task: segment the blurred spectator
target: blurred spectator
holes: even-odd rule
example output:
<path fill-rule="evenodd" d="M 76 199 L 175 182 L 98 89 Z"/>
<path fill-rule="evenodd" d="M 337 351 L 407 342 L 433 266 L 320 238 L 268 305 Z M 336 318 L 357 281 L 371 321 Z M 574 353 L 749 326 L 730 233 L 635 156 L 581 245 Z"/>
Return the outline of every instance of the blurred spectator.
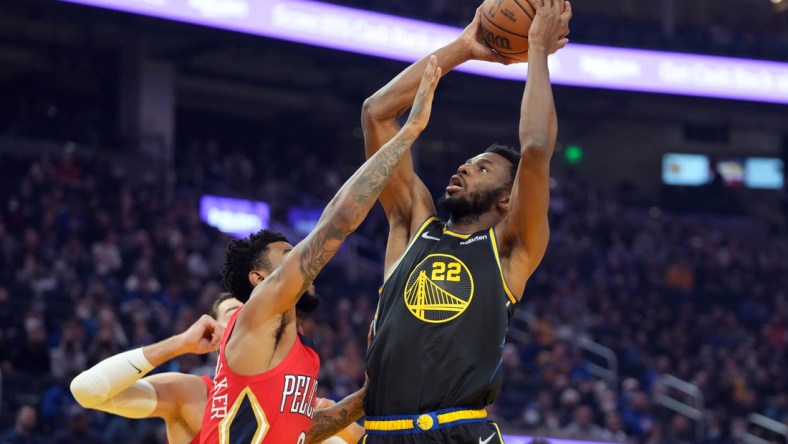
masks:
<path fill-rule="evenodd" d="M 576 439 L 593 440 L 603 440 L 607 437 L 603 429 L 593 423 L 593 413 L 590 407 L 582 405 L 575 409 L 574 416 L 574 420 L 568 424 L 565 430 L 566 435 L 570 438 Z"/>
<path fill-rule="evenodd" d="M 77 405 L 73 405 L 67 412 L 67 428 L 58 430 L 52 437 L 52 444 L 105 444 L 106 442 L 98 433 L 90 428 L 89 418 L 90 412 Z"/>
<path fill-rule="evenodd" d="M 37 421 L 37 413 L 34 407 L 30 405 L 22 405 L 19 409 L 16 416 L 16 421 L 13 427 L 7 430 L 0 435 L 0 444 L 39 444 L 44 442 L 35 432 Z"/>
<path fill-rule="evenodd" d="M 31 311 L 26 314 L 24 321 L 25 331 L 24 345 L 20 347 L 16 355 L 13 360 L 13 367 L 17 370 L 30 375 L 37 375 L 42 376 L 50 373 L 50 362 L 49 349 L 47 345 L 47 334 L 43 319 L 38 313 Z"/>

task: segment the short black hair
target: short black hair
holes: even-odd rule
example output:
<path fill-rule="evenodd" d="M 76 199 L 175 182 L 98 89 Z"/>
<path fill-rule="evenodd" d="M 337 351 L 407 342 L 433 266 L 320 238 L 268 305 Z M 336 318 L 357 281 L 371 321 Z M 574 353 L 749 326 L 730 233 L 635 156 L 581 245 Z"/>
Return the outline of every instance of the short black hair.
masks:
<path fill-rule="evenodd" d="M 218 315 L 218 308 L 221 303 L 227 300 L 236 297 L 232 293 L 226 292 L 221 292 L 217 297 L 217 298 L 212 305 L 209 315 L 214 319 L 217 319 Z"/>
<path fill-rule="evenodd" d="M 520 152 L 510 146 L 496 143 L 494 143 L 487 148 L 484 152 L 488 152 L 497 154 L 507 159 L 511 163 L 510 176 L 508 185 L 512 185 L 514 182 L 521 157 Z"/>
<path fill-rule="evenodd" d="M 243 303 L 247 302 L 253 289 L 248 277 L 249 272 L 255 269 L 262 269 L 271 271 L 271 265 L 268 259 L 268 247 L 271 243 L 280 242 L 288 242 L 287 238 L 281 233 L 266 229 L 253 234 L 243 239 L 234 239 L 229 244 L 225 256 L 225 260 L 222 272 L 222 285 L 226 290 Z"/>

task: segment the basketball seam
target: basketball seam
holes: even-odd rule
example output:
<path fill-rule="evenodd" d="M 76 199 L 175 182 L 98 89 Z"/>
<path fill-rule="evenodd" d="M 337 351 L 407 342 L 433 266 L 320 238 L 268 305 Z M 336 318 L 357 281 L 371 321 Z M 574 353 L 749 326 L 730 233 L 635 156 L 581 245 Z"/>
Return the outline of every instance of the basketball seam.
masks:
<path fill-rule="evenodd" d="M 492 21 L 492 19 L 483 12 L 484 19 L 485 18 L 486 18 L 490 25 L 491 25 L 502 31 L 504 31 L 509 34 L 522 38 L 528 39 L 528 38 L 527 34 L 526 36 L 512 32 L 498 25 Z"/>
<path fill-rule="evenodd" d="M 533 23 L 534 18 L 519 2 L 518 0 L 513 0 L 516 5 L 526 14 Z"/>

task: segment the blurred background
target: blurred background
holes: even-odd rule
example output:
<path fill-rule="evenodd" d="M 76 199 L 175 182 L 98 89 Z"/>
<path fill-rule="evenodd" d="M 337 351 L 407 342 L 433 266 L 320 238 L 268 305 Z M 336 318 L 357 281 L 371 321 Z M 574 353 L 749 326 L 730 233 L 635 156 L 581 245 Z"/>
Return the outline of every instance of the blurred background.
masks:
<path fill-rule="evenodd" d="M 105 357 L 179 333 L 209 308 L 217 293 L 224 250 L 231 237 L 268 227 L 283 231 L 294 243 L 310 231 L 327 201 L 364 159 L 359 117 L 362 101 L 407 66 L 407 62 L 60 1 L 3 0 L 0 9 L 0 443 L 164 443 L 163 422 L 130 420 L 78 408 L 67 389 L 72 377 Z M 529 282 L 504 351 L 502 392 L 490 412 L 506 433 L 609 442 L 676 443 L 788 443 L 788 225 L 788 196 L 783 175 L 788 149 L 788 73 L 753 85 L 780 85 L 770 99 L 743 100 L 719 98 L 623 91 L 612 82 L 603 89 L 554 85 L 560 130 L 552 166 L 551 239 L 545 259 Z M 771 61 L 764 68 L 788 71 L 788 0 L 600 1 L 573 3 L 572 43 Z M 338 400 L 362 385 L 366 334 L 376 304 L 387 225 L 379 206 L 315 282 L 324 302 L 303 326 L 321 354 L 320 395 Z M 439 194 L 458 165 L 494 142 L 516 145 L 522 81 L 453 72 L 440 82 L 430 126 L 414 147 L 417 171 L 434 194 Z M 461 28 L 471 20 L 477 1 L 336 0 L 340 5 Z M 206 26 L 214 19 L 236 19 L 275 0 L 104 0 L 100 3 L 131 6 L 161 12 L 189 9 Z M 213 357 L 184 356 L 159 369 L 204 374 L 213 372 Z M 719 81 L 709 74 L 698 81 L 701 87 Z M 632 65 L 611 65 L 614 75 Z"/>

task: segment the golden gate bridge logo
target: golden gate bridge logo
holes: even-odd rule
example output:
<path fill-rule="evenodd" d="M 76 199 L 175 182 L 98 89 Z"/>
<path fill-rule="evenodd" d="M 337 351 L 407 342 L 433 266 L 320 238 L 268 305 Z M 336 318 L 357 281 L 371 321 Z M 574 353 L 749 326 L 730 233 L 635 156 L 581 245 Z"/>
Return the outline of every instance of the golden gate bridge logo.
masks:
<path fill-rule="evenodd" d="M 466 310 L 472 299 L 474 291 L 473 279 L 466 265 L 454 256 L 445 254 L 433 254 L 428 256 L 415 267 L 408 280 L 404 294 L 405 303 L 411 313 L 420 320 L 432 323 L 443 323 L 454 319 L 460 315 Z"/>

